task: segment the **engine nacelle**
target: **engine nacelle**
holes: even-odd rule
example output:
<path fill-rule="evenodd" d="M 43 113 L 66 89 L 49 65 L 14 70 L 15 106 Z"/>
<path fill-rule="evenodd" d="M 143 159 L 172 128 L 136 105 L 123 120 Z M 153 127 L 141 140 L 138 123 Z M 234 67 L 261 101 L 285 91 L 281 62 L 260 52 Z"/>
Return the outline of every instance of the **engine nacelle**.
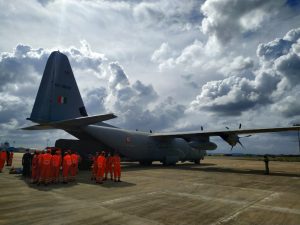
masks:
<path fill-rule="evenodd" d="M 188 141 L 189 146 L 195 149 L 202 150 L 214 150 L 218 147 L 217 146 L 215 143 L 208 141 L 204 142 L 193 140 L 189 142 Z"/>
<path fill-rule="evenodd" d="M 239 144 L 239 136 L 233 133 L 231 134 L 225 134 L 220 137 L 231 146 L 233 147 L 234 145 L 235 147 L 238 142 Z"/>

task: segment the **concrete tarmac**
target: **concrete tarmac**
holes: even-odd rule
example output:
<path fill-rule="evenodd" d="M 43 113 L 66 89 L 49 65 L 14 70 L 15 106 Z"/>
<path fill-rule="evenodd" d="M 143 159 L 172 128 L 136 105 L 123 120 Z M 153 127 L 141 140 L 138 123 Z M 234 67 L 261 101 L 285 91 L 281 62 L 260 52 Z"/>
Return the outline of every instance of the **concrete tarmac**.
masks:
<path fill-rule="evenodd" d="M 262 161 L 245 160 L 227 157 L 206 157 L 200 166 L 189 163 L 185 163 L 170 167 L 164 167 L 158 163 L 150 167 L 142 167 L 135 163 L 123 163 L 122 183 L 108 181 L 101 185 L 90 182 L 90 171 L 80 171 L 76 182 L 68 184 L 61 184 L 46 186 L 33 185 L 19 175 L 9 174 L 7 167 L 0 175 L 0 224 L 73 224 L 104 224 L 109 225 L 118 224 L 122 225 L 163 224 L 169 225 L 194 224 L 278 224 L 293 225 L 300 224 L 300 162 L 270 162 L 270 175 L 264 175 L 264 165 Z M 20 155 L 16 155 L 13 164 L 16 167 L 20 166 Z"/>

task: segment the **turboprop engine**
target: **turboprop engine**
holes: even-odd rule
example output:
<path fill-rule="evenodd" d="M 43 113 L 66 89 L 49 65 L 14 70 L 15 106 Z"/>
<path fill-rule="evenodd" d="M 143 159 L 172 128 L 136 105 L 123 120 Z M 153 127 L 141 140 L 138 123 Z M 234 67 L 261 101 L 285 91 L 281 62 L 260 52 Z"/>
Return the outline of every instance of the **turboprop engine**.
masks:
<path fill-rule="evenodd" d="M 231 151 L 233 148 L 233 147 L 237 145 L 237 143 L 241 145 L 242 148 L 244 148 L 244 147 L 240 141 L 241 138 L 249 137 L 253 135 L 241 136 L 243 137 L 241 137 L 234 133 L 230 133 L 229 135 L 228 133 L 226 134 L 221 135 L 221 138 L 231 146 Z M 240 130 L 242 126 L 242 125 L 240 122 L 239 127 Z M 227 127 L 225 128 L 229 130 L 229 127 Z"/>
<path fill-rule="evenodd" d="M 241 137 L 234 133 L 230 134 L 225 134 L 220 137 L 231 146 L 231 150 L 234 149 L 232 148 L 238 144 L 241 145 L 242 148 L 244 148 L 243 144 L 240 141 L 240 139 L 245 137 L 249 137 L 252 135 L 249 135 Z"/>

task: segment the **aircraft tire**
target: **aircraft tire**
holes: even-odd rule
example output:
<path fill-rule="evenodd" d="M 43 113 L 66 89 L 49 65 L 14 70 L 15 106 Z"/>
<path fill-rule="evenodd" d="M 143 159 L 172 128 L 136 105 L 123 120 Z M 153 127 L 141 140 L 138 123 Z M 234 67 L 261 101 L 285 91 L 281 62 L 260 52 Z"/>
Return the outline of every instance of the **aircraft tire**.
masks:
<path fill-rule="evenodd" d="M 194 159 L 194 163 L 198 165 L 199 165 L 201 160 L 199 159 L 195 160 Z"/>

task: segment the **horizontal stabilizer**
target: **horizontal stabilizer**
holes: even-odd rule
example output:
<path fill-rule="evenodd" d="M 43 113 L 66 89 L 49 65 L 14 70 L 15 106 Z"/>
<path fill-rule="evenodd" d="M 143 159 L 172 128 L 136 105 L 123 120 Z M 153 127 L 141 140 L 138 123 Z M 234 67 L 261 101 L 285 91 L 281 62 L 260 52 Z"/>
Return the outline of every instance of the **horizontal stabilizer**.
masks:
<path fill-rule="evenodd" d="M 60 129 L 64 129 L 74 127 L 80 127 L 89 125 L 108 120 L 115 118 L 117 117 L 112 113 L 110 114 L 96 115 L 94 116 L 80 117 L 72 119 L 66 120 L 58 121 L 42 124 L 37 125 L 23 128 L 21 129 L 26 130 L 37 130 L 56 129 L 54 128 Z"/>
<path fill-rule="evenodd" d="M 42 130 L 57 129 L 48 125 L 35 125 L 33 126 L 32 126 L 21 128 L 23 130 Z"/>

